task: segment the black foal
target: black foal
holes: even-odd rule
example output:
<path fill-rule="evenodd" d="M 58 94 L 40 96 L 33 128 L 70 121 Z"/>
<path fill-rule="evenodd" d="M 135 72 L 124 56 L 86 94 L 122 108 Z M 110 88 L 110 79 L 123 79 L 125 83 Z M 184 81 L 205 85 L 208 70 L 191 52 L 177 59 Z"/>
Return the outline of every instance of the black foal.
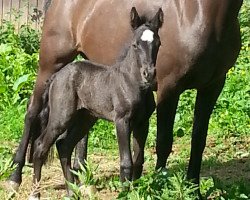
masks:
<path fill-rule="evenodd" d="M 136 179 L 141 176 L 144 159 L 144 148 L 146 139 L 148 132 L 149 119 L 155 107 L 154 99 L 151 87 L 155 82 L 155 66 L 160 43 L 158 31 L 163 22 L 163 13 L 161 8 L 151 20 L 147 20 L 138 16 L 136 9 L 132 7 L 131 14 L 131 24 L 134 34 L 131 43 L 126 49 L 122 58 L 112 66 L 106 66 L 86 61 L 73 63 L 69 64 L 52 77 L 43 97 L 45 106 L 40 114 L 41 119 L 45 127 L 41 135 L 35 142 L 33 159 L 34 165 L 34 184 L 39 183 L 41 176 L 41 169 L 50 148 L 56 142 L 57 148 L 64 175 L 67 181 L 73 182 L 73 176 L 71 172 L 71 157 L 73 149 L 83 136 L 87 134 L 98 118 L 109 120 L 114 122 L 116 126 L 120 157 L 120 177 L 121 181 Z M 133 130 L 133 160 L 130 148 L 130 135 Z M 39 199 L 39 192 L 31 196 L 32 199 Z M 68 130 L 65 135 L 61 136 L 65 131 Z"/>

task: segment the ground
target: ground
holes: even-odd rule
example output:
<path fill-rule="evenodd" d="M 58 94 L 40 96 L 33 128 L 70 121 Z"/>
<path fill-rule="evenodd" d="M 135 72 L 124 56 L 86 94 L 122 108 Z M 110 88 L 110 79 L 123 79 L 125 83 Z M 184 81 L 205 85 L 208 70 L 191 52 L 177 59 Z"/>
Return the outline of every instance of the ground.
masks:
<path fill-rule="evenodd" d="M 205 195 L 207 199 L 220 199 L 219 196 L 223 195 L 223 192 L 228 192 L 226 188 L 239 185 L 240 188 L 242 183 L 250 187 L 250 145 L 250 138 L 246 136 L 225 138 L 221 141 L 219 141 L 212 136 L 208 136 L 207 145 L 204 154 L 201 174 L 202 180 L 213 179 L 214 185 L 210 187 L 210 191 L 206 191 Z M 91 164 L 96 184 L 93 188 L 88 188 L 83 191 L 91 190 L 94 195 L 94 199 L 99 199 L 106 200 L 115 199 L 118 195 L 120 190 L 117 185 L 119 174 L 119 161 L 118 152 L 114 150 L 105 152 L 106 151 L 98 151 L 93 150 L 90 154 L 88 159 Z M 55 159 L 51 164 L 47 164 L 43 169 L 42 173 L 41 190 L 42 199 L 61 199 L 66 195 L 64 181 L 58 159 Z M 174 171 L 185 170 L 188 160 L 190 150 L 188 137 L 185 136 L 180 138 L 175 138 L 173 151 L 168 162 L 169 170 Z M 32 190 L 32 168 L 27 166 L 24 168 L 23 182 L 19 190 L 15 195 L 13 199 L 26 199 Z M 155 153 L 155 149 L 151 147 L 146 149 L 146 155 L 144 173 L 145 174 L 153 170 L 156 158 Z M 4 199 L 8 199 L 8 193 L 3 191 Z M 5 182 L 2 182 L 1 185 L 6 187 Z M 90 197 L 85 196 L 87 200 Z"/>

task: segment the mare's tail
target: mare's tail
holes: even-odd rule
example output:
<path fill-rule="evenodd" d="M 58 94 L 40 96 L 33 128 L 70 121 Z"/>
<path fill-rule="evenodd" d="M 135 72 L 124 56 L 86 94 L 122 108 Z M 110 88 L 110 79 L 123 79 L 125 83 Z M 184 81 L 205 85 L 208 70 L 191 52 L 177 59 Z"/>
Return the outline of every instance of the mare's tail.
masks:
<path fill-rule="evenodd" d="M 44 2 L 44 6 L 43 7 L 44 13 L 46 13 L 52 1 L 53 0 L 45 0 Z"/>

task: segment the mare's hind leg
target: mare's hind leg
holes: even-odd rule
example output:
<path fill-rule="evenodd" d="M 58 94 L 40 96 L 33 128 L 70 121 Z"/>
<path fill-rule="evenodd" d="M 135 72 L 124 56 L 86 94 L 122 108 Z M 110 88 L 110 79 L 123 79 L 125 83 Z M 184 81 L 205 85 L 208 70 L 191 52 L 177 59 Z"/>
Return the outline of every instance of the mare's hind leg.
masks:
<path fill-rule="evenodd" d="M 133 132 L 133 174 L 132 179 L 134 180 L 139 179 L 142 173 L 144 161 L 144 151 L 145 143 L 147 138 L 149 125 L 149 119 L 155 108 L 155 103 L 153 93 L 154 92 L 150 91 L 147 97 L 146 102 L 145 108 L 147 109 L 145 119 L 143 119 L 142 123 L 141 123 L 134 127 Z"/>
<path fill-rule="evenodd" d="M 200 168 L 201 168 L 202 154 L 204 150 L 206 143 L 206 139 L 208 127 L 209 119 L 213 109 L 218 97 L 219 96 L 224 85 L 225 80 L 225 76 L 218 81 L 205 88 L 198 90 L 196 100 L 194 115 L 194 119 L 192 136 L 191 149 L 191 154 L 187 175 L 188 179 L 192 179 L 195 183 L 199 184 Z"/>
<path fill-rule="evenodd" d="M 18 188 L 21 183 L 22 179 L 22 169 L 25 163 L 25 157 L 29 141 L 31 137 L 38 137 L 40 134 L 39 126 L 39 122 L 37 118 L 38 113 L 39 113 L 42 106 L 42 95 L 44 91 L 44 84 L 47 79 L 51 76 L 52 72 L 43 72 L 39 71 L 35 87 L 35 89 L 32 96 L 31 97 L 30 102 L 28 106 L 24 124 L 24 129 L 22 137 L 16 152 L 13 159 L 13 163 L 17 166 L 15 170 L 11 175 L 9 179 L 10 179 L 10 183 L 15 191 Z"/>
<path fill-rule="evenodd" d="M 162 99 L 158 97 L 157 114 L 157 135 L 156 146 L 157 160 L 156 169 L 163 168 L 165 168 L 167 159 L 172 150 L 173 136 L 173 126 L 177 107 L 179 98 L 179 94 L 175 93 L 171 93 L 164 99 Z M 161 96 L 159 90 L 157 94 L 156 95 Z"/>
<path fill-rule="evenodd" d="M 71 157 L 73 150 L 76 145 L 89 131 L 96 121 L 96 118 L 92 117 L 86 110 L 80 110 L 73 120 L 73 123 L 66 136 L 66 137 L 58 141 L 57 142 L 56 144 L 59 155 L 60 160 L 64 175 L 65 179 L 69 182 L 73 183 L 74 181 L 74 177 L 71 171 L 70 172 L 71 166 Z M 68 187 L 67 188 L 69 197 L 71 194 L 72 196 L 72 194 Z"/>

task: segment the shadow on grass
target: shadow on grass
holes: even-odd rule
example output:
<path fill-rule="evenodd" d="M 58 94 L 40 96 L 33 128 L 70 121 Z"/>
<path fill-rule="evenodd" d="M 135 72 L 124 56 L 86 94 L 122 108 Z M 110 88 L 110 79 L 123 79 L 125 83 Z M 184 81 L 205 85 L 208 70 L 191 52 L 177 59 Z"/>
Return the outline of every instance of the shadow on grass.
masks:
<path fill-rule="evenodd" d="M 250 155 L 249 157 L 233 159 L 226 162 L 220 162 L 216 157 L 212 157 L 203 161 L 202 163 L 201 176 L 201 187 L 205 188 L 205 193 L 203 190 L 203 196 L 207 199 L 250 199 Z M 186 172 L 187 165 L 189 164 L 185 162 L 181 162 L 181 163 L 174 165 L 169 169 L 170 173 L 174 173 L 177 171 L 182 171 Z"/>
<path fill-rule="evenodd" d="M 203 177 L 212 177 L 213 179 L 214 185 L 213 190 L 218 189 L 224 198 L 225 197 L 231 199 L 250 199 L 250 158 L 249 156 L 245 158 L 239 158 L 230 160 L 226 162 L 220 162 L 215 159 L 214 158 L 203 161 L 203 163 L 201 175 Z"/>

